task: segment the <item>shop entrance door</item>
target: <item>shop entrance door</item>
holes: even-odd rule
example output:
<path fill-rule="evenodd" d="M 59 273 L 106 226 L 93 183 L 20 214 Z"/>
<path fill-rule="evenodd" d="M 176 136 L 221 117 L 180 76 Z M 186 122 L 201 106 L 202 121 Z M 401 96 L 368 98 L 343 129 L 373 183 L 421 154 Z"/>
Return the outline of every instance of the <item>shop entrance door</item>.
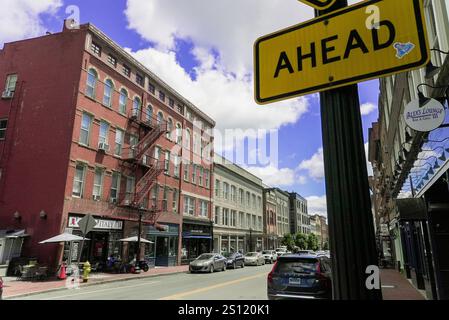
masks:
<path fill-rule="evenodd" d="M 168 266 L 168 257 L 169 241 L 169 237 L 159 237 L 159 235 L 156 239 L 156 258 L 155 265 L 158 266 Z"/>

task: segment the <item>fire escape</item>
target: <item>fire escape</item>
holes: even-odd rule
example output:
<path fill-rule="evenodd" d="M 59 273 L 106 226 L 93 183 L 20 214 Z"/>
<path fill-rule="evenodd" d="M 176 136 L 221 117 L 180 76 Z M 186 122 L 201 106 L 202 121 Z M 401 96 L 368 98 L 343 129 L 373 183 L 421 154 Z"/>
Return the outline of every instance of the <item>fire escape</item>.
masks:
<path fill-rule="evenodd" d="M 123 160 L 136 178 L 139 172 L 143 172 L 141 176 L 135 184 L 132 192 L 127 191 L 122 194 L 122 198 L 120 205 L 126 207 L 143 211 L 148 219 L 154 224 L 162 212 L 162 207 L 157 199 L 152 200 L 152 202 L 148 204 L 148 196 L 151 189 L 157 181 L 158 176 L 164 171 L 164 162 L 151 156 L 154 149 L 153 145 L 161 136 L 167 132 L 167 121 L 156 119 L 147 115 L 143 115 L 139 110 L 132 110 L 129 116 L 130 126 L 137 125 L 139 128 L 139 137 L 135 137 L 137 141 L 130 141 L 130 146 L 124 149 Z"/>

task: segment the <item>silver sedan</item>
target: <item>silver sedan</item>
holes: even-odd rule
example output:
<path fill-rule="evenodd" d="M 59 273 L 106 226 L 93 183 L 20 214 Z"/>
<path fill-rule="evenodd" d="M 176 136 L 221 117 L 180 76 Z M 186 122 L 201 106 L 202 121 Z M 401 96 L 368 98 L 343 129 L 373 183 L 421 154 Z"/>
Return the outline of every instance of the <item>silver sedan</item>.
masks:
<path fill-rule="evenodd" d="M 220 254 L 210 253 L 204 253 L 199 256 L 193 261 L 189 264 L 189 270 L 191 273 L 198 272 L 209 272 L 211 273 L 217 270 L 226 271 L 226 263 L 227 259 Z"/>
<path fill-rule="evenodd" d="M 245 261 L 244 259 L 245 265 L 254 265 L 258 266 L 261 265 L 265 265 L 265 259 L 263 255 L 259 252 L 250 252 L 245 255 Z"/>

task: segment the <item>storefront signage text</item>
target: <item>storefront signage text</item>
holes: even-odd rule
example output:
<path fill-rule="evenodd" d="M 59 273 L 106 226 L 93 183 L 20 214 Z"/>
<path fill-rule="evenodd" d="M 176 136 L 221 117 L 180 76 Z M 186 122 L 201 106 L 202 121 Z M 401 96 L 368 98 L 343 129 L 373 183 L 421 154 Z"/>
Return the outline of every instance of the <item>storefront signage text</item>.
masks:
<path fill-rule="evenodd" d="M 94 229 L 109 230 L 122 230 L 123 228 L 123 221 L 115 220 L 95 219 L 97 223 Z M 73 228 L 78 228 L 78 221 L 82 219 L 82 217 L 78 217 L 70 216 L 69 219 L 68 223 L 68 227 Z"/>

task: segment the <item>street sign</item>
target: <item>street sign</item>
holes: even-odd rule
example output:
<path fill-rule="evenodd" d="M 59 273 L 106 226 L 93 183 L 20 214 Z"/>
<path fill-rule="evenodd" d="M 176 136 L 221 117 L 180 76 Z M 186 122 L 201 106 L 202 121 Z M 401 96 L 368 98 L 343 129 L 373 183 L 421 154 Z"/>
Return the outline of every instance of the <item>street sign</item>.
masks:
<path fill-rule="evenodd" d="M 426 64 L 430 58 L 422 4 L 422 0 L 367 0 L 314 19 L 262 37 L 255 42 L 254 49 L 255 99 L 257 103 L 264 104 L 353 84 L 366 80 L 394 74 L 417 68 Z M 380 14 L 379 19 L 372 15 L 373 7 Z"/>
<path fill-rule="evenodd" d="M 301 2 L 310 6 L 311 6 L 316 9 L 319 10 L 327 9 L 328 8 L 334 4 L 336 0 L 298 0 Z"/>
<path fill-rule="evenodd" d="M 97 223 L 92 215 L 85 215 L 82 219 L 78 221 L 78 225 L 83 235 L 85 235 L 91 231 L 93 230 Z"/>

